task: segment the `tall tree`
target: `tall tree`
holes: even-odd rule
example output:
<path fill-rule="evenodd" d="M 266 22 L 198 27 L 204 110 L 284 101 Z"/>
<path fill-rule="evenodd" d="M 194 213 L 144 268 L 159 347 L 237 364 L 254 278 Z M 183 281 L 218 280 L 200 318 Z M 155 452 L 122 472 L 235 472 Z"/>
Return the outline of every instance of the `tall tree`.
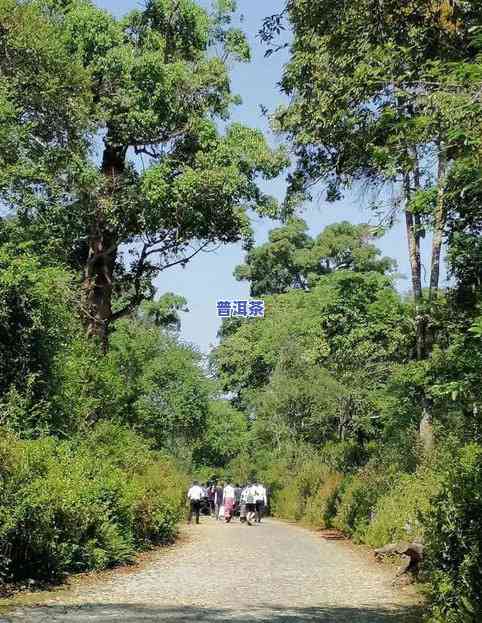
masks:
<path fill-rule="evenodd" d="M 365 224 L 354 225 L 346 221 L 329 225 L 315 238 L 308 235 L 306 223 L 301 218 L 290 217 L 284 225 L 270 231 L 268 243 L 252 248 L 247 254 L 246 263 L 236 268 L 235 275 L 238 280 L 249 280 L 251 284 L 251 295 L 255 296 L 282 293 L 294 288 L 309 289 L 317 283 L 321 276 L 337 270 L 351 270 L 364 272 L 373 271 L 383 273 L 388 272 L 394 268 L 395 262 L 389 258 L 380 257 L 381 252 L 371 241 L 374 237 L 371 227 Z"/>
<path fill-rule="evenodd" d="M 327 181 L 330 198 L 336 198 L 344 187 L 361 180 L 375 186 L 393 183 L 400 187 L 409 248 L 413 294 L 417 305 L 418 353 L 420 359 L 427 354 L 425 318 L 422 303 L 421 241 L 428 225 L 433 229 L 432 260 L 430 286 L 431 296 L 438 290 L 441 246 L 445 224 L 445 187 L 454 147 L 452 110 L 440 101 L 441 77 L 454 62 L 472 62 L 478 53 L 473 44 L 472 28 L 480 23 L 481 13 L 480 4 L 473 2 L 462 3 L 425 1 L 405 4 L 402 13 L 398 2 L 381 3 L 371 0 L 354 3 L 298 0 L 289 0 L 287 11 L 294 30 L 291 60 L 286 69 L 282 84 L 292 102 L 277 114 L 278 127 L 288 134 L 294 144 L 299 166 L 291 177 L 291 191 L 296 195 L 318 180 Z M 267 21 L 265 35 L 275 28 L 277 21 Z"/>
<path fill-rule="evenodd" d="M 92 103 L 90 118 L 95 130 L 91 142 L 92 153 L 100 148 L 99 165 L 94 161 L 85 163 L 70 194 L 64 197 L 64 210 L 76 216 L 69 222 L 66 244 L 83 275 L 82 312 L 89 334 L 98 337 L 106 351 L 109 332 L 116 320 L 133 311 L 145 299 L 153 296 L 152 280 L 160 272 L 176 265 L 184 266 L 198 253 L 212 245 L 250 239 L 248 210 L 253 209 L 262 214 L 275 214 L 276 203 L 259 189 L 256 179 L 259 174 L 274 178 L 285 165 L 286 159 L 281 150 L 271 151 L 260 132 L 235 124 L 219 130 L 237 99 L 231 92 L 228 73 L 229 61 L 249 61 L 249 48 L 241 31 L 232 25 L 235 1 L 218 0 L 212 13 L 208 13 L 193 0 L 149 0 L 144 8 L 118 20 L 89 1 L 75 0 L 63 2 L 45 0 L 44 4 L 59 24 L 68 49 L 74 58 L 80 58 L 89 77 Z M 58 210 L 51 218 L 58 220 Z"/>
<path fill-rule="evenodd" d="M 48 202 L 53 183 L 59 183 L 69 167 L 69 159 L 74 160 L 83 154 L 85 143 L 84 136 L 88 127 L 88 112 L 91 104 L 88 73 L 83 66 L 79 54 L 73 54 L 66 44 L 62 29 L 56 20 L 50 17 L 37 3 L 14 0 L 0 0 L 0 191 L 4 205 L 17 204 L 21 195 L 24 210 L 30 209 L 35 198 L 39 201 Z"/>
<path fill-rule="evenodd" d="M 259 320 L 245 320 L 224 335 L 220 345 L 213 353 L 211 360 L 224 390 L 233 396 L 235 403 L 256 417 L 260 426 L 276 443 L 291 436 L 318 444 L 330 439 L 341 439 L 349 435 L 362 435 L 378 423 L 380 405 L 379 394 L 395 366 L 409 361 L 414 349 L 413 329 L 407 306 L 393 288 L 390 277 L 374 272 L 357 272 L 350 270 L 339 270 L 321 277 L 316 285 L 309 291 L 297 289 L 266 297 L 266 318 Z"/>

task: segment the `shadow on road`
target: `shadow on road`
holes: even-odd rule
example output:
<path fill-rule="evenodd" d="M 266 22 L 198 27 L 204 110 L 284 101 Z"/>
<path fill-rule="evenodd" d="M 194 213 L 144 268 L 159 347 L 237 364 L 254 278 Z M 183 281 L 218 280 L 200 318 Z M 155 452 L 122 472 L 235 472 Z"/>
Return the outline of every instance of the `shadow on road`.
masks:
<path fill-rule="evenodd" d="M 156 622 L 191 623 L 197 622 L 206 623 L 245 623 L 250 621 L 269 623 L 300 623 L 304 622 L 325 623 L 418 623 L 421 619 L 421 611 L 417 608 L 398 608 L 391 610 L 382 608 L 362 607 L 358 608 L 346 607 L 331 607 L 308 608 L 258 607 L 248 610 L 217 609 L 193 607 L 155 607 L 127 604 L 92 604 L 94 605 L 64 606 L 52 606 L 26 609 L 0 620 L 9 622 L 26 621 L 34 623 L 111 623 L 118 621 L 125 623 L 152 623 Z"/>

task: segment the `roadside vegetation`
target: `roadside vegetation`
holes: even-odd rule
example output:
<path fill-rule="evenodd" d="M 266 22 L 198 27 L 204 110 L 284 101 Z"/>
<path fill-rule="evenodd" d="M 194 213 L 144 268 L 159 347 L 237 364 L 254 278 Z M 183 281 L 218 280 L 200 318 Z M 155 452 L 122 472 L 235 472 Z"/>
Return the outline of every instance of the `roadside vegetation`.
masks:
<path fill-rule="evenodd" d="M 258 178 L 275 178 L 288 163 L 283 149 L 271 149 L 260 132 L 229 121 L 229 112 L 239 97 L 231 92 L 229 70 L 233 63 L 249 61 L 250 52 L 232 1 L 217 0 L 208 12 L 191 0 L 150 2 L 119 20 L 90 1 L 0 0 L 0 584 L 28 580 L 60 581 L 66 573 L 104 568 L 132 560 L 138 550 L 172 539 L 185 512 L 185 492 L 194 461 L 219 461 L 237 450 L 217 445 L 217 434 L 233 411 L 220 397 L 219 386 L 204 372 L 200 352 L 179 340 L 180 314 L 186 310 L 186 300 L 172 293 L 157 293 L 153 281 L 165 270 L 188 263 L 197 253 L 222 244 L 253 239 L 248 211 L 275 217 L 277 203 L 259 189 Z M 240 413 L 234 430 L 248 426 Z"/>
<path fill-rule="evenodd" d="M 267 17 L 260 34 L 270 56 L 284 46 L 290 29 L 290 57 L 280 87 L 290 102 L 272 114 L 272 125 L 288 149 L 270 147 L 260 131 L 229 123 L 229 112 L 239 99 L 231 91 L 228 71 L 233 62 L 248 62 L 251 55 L 232 0 L 217 0 L 208 12 L 193 0 L 156 0 L 118 20 L 89 0 L 0 0 L 0 584 L 33 579 L 59 582 L 66 574 L 130 562 L 138 551 L 175 538 L 190 475 L 228 477 L 243 483 L 255 475 L 269 486 L 273 514 L 318 528 L 334 528 L 373 548 L 399 541 L 424 542 L 422 577 L 428 589 L 430 623 L 478 623 L 482 615 L 482 307 L 482 185 L 481 152 L 482 10 L 477 2 L 424 1 L 412 3 L 361 1 L 290 0 L 280 14 Z M 242 240 L 246 261 L 234 271 L 267 306 L 265 319 L 225 319 L 208 367 L 195 347 L 181 342 L 177 329 L 188 302 L 175 294 L 156 291 L 154 282 L 166 269 L 187 264 L 201 251 Z M 397 222 L 404 222 L 411 273 L 401 287 L 395 260 L 380 253 L 378 241 Z M 321 192 L 339 213 L 338 222 L 314 233 L 300 215 Z M 337 201 L 354 190 L 372 210 L 368 223 L 347 223 Z M 288 193 L 282 206 L 262 191 L 258 180 L 271 179 L 286 173 Z M 278 220 L 265 243 L 255 245 L 250 220 L 253 214 Z M 431 257 L 424 288 L 423 247 Z"/>

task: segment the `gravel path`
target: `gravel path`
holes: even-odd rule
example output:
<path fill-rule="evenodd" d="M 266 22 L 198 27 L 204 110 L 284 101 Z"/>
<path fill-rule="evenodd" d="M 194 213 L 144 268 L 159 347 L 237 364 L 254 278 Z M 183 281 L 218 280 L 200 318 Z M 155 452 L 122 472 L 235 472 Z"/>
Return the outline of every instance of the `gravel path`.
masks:
<path fill-rule="evenodd" d="M 21 607 L 0 616 L 0 623 L 114 623 L 194 622 L 237 623 L 252 622 L 281 623 L 309 622 L 326 623 L 406 623 L 419 620 L 412 605 L 417 601 L 411 589 L 399 590 L 390 585 L 394 571 L 367 561 L 365 555 L 352 550 L 345 544 L 323 540 L 319 535 L 299 527 L 268 520 L 257 526 L 249 527 L 234 523 L 226 526 L 206 517 L 200 526 L 188 527 L 189 537 L 186 543 L 163 552 L 143 568 L 132 573 L 114 572 L 111 577 L 98 582 L 81 583 L 71 590 L 44 594 L 39 605 L 32 607 Z"/>

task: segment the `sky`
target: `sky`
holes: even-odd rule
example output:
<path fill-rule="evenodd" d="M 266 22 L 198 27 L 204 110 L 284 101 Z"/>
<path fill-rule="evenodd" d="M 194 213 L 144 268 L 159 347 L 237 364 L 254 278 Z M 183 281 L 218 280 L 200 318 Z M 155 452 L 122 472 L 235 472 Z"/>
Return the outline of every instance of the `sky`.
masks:
<path fill-rule="evenodd" d="M 205 354 L 217 343 L 217 333 L 220 323 L 216 313 L 216 301 L 249 297 L 249 283 L 237 282 L 233 276 L 234 267 L 243 262 L 244 255 L 241 244 L 224 246 L 215 252 L 197 255 L 185 268 L 176 267 L 161 274 L 156 283 L 159 295 L 170 291 L 187 298 L 189 312 L 182 315 L 181 339 L 196 345 Z M 262 130 L 271 144 L 278 145 L 281 140 L 271 132 L 267 121 L 261 111 L 261 105 L 272 111 L 286 101 L 278 86 L 284 66 L 289 57 L 289 50 L 284 50 L 267 58 L 263 57 L 265 50 L 256 36 L 264 17 L 279 12 L 284 4 L 282 0 L 238 0 L 238 8 L 243 17 L 243 27 L 248 36 L 252 53 L 252 62 L 248 64 L 237 64 L 232 69 L 232 90 L 242 97 L 242 104 L 233 109 L 231 120 Z M 311 235 L 318 235 L 326 225 L 343 220 L 355 223 L 368 222 L 376 223 L 376 219 L 367 206 L 372 197 L 365 196 L 360 189 L 355 190 L 341 201 L 334 203 L 324 201 L 321 187 L 300 215 L 307 221 Z M 410 289 L 407 241 L 402 221 L 398 223 L 377 243 L 383 254 L 396 259 L 401 278 L 397 280 L 397 286 L 401 293 Z M 128 0 L 96 0 L 96 4 L 118 15 L 141 6 L 139 2 Z M 254 218 L 253 223 L 256 242 L 261 243 L 266 240 L 269 230 L 278 224 L 266 219 Z M 281 201 L 284 197 L 286 186 L 284 175 L 269 183 L 261 182 L 260 186 Z M 429 273 L 428 247 L 430 242 L 425 240 L 425 252 L 422 258 L 425 269 L 422 273 L 426 285 Z M 207 0 L 200 0 L 200 4 L 205 4 Z"/>

